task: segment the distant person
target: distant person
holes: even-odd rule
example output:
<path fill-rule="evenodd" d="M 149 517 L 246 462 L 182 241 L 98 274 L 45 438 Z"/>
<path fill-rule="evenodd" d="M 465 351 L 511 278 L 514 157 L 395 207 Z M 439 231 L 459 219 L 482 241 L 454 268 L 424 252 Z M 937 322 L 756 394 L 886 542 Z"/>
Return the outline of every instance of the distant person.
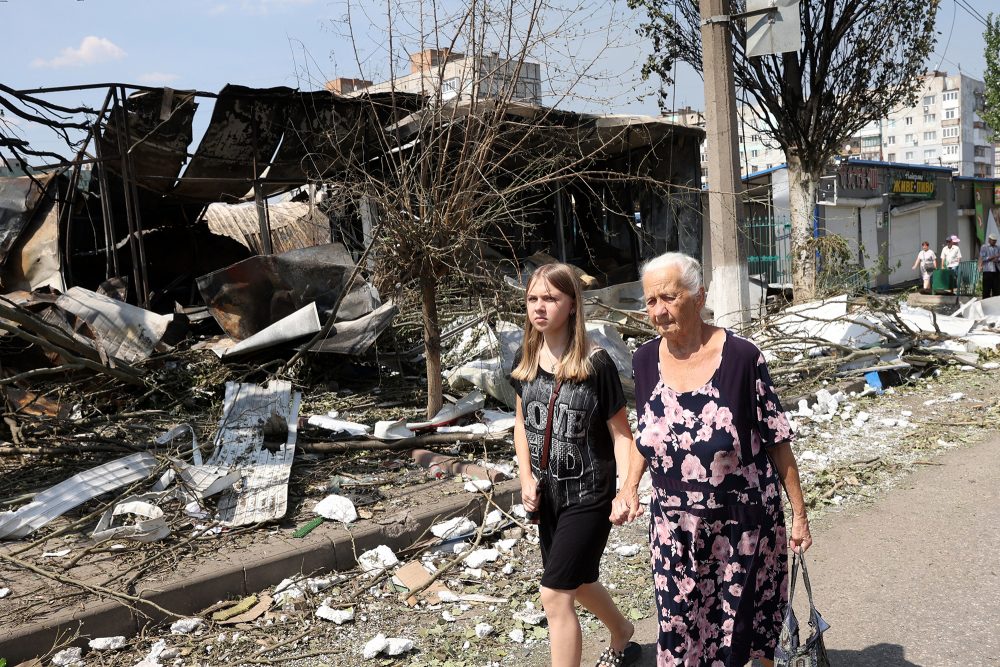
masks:
<path fill-rule="evenodd" d="M 988 244 L 981 247 L 979 254 L 978 264 L 982 277 L 982 298 L 985 299 L 1000 295 L 1000 267 L 998 263 L 1000 259 L 1000 249 L 997 245 L 997 238 L 996 234 L 989 234 L 988 239 Z"/>
<path fill-rule="evenodd" d="M 634 447 L 623 390 L 616 365 L 607 352 L 594 344 L 586 334 L 581 285 L 570 265 L 545 264 L 533 273 L 526 291 L 526 319 L 523 344 L 515 356 L 511 382 L 517 394 L 514 438 L 524 509 L 537 515 L 542 562 L 541 601 L 549 624 L 550 664 L 554 667 L 580 666 L 583 640 L 575 603 L 592 612 L 610 631 L 609 643 L 599 659 L 598 667 L 624 667 L 636 661 L 641 653 L 639 645 L 631 640 L 635 626 L 623 616 L 605 587 L 598 581 L 600 561 L 611 530 L 610 516 L 616 487 L 616 454 L 621 456 L 621 470 Z"/>
<path fill-rule="evenodd" d="M 946 243 L 941 251 L 940 256 L 942 268 L 950 269 L 957 273 L 958 268 L 962 260 L 961 251 L 957 244 L 961 241 L 957 235 L 951 235 L 946 239 Z"/>
<path fill-rule="evenodd" d="M 954 287 L 961 284 L 962 277 L 958 274 L 959 270 L 959 266 L 962 262 L 962 249 L 958 247 L 960 239 L 953 234 L 945 240 L 944 246 L 941 250 L 941 268 L 951 271 L 952 278 L 951 282 Z"/>
<path fill-rule="evenodd" d="M 937 269 L 937 257 L 933 251 L 929 248 L 929 242 L 925 241 L 921 244 L 921 250 L 917 255 L 912 268 L 917 269 L 919 268 L 924 290 L 930 290 L 931 286 L 931 276 L 933 271 Z"/>

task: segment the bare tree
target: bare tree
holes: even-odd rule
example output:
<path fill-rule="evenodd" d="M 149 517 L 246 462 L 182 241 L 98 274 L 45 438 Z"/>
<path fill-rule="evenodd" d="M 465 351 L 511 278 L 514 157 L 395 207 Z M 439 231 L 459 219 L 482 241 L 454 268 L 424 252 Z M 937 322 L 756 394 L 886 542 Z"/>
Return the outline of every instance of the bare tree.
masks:
<path fill-rule="evenodd" d="M 551 197 L 553 190 L 570 181 L 590 183 L 631 178 L 641 182 L 641 167 L 624 171 L 599 162 L 628 129 L 602 131 L 584 117 L 554 108 L 602 75 L 596 69 L 614 33 L 585 26 L 590 39 L 585 58 L 575 54 L 564 59 L 559 90 L 548 89 L 548 105 L 540 105 L 544 84 L 535 54 L 572 53 L 571 44 L 593 12 L 590 5 L 555 10 L 545 0 L 472 0 L 463 4 L 441 0 L 387 0 L 383 16 L 349 15 L 346 25 L 356 50 L 356 66 L 363 76 L 373 63 L 388 63 L 388 83 L 366 86 L 359 93 L 369 101 L 380 145 L 377 154 L 349 154 L 328 184 L 340 197 L 358 203 L 363 217 L 374 219 L 366 231 L 375 245 L 376 270 L 384 283 L 415 284 L 421 298 L 429 417 L 442 406 L 441 341 L 438 293 L 443 279 L 472 282 L 484 273 L 484 246 L 507 243 Z M 385 29 L 385 46 L 374 55 L 361 48 L 362 39 L 355 27 L 376 23 Z M 398 73 L 399 61 L 410 63 L 409 74 Z M 660 185 L 650 176 L 651 188 Z"/>
<path fill-rule="evenodd" d="M 733 21 L 735 79 L 761 132 L 770 136 L 785 153 L 789 172 L 792 227 L 793 287 L 796 301 L 810 299 L 816 291 L 816 257 L 813 239 L 813 210 L 818 183 L 831 160 L 841 152 L 848 139 L 870 122 L 886 117 L 895 107 L 914 104 L 927 68 L 926 62 L 935 42 L 934 23 L 940 0 L 801 0 L 802 49 L 776 56 L 746 57 L 744 25 L 741 21 Z M 674 61 L 686 62 L 701 72 L 700 12 L 698 0 L 628 0 L 631 7 L 645 9 L 648 17 L 638 31 L 652 40 L 653 49 L 643 69 L 646 76 L 658 75 L 670 83 Z M 731 14 L 744 11 L 744 0 L 731 0 Z"/>

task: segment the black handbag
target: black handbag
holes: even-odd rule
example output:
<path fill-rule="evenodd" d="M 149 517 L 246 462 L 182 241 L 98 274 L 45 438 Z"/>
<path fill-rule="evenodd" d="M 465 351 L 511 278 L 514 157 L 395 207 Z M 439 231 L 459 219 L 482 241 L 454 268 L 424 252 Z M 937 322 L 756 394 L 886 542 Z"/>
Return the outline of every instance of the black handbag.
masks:
<path fill-rule="evenodd" d="M 830 662 L 824 645 L 823 634 L 830 626 L 822 617 L 814 605 L 811 587 L 804 556 L 793 552 L 793 561 L 787 606 L 775 654 L 775 667 L 830 667 Z M 800 562 L 802 569 L 802 576 L 808 598 L 810 619 L 808 623 L 811 629 L 809 636 L 804 642 L 800 642 L 798 621 L 793 609 L 793 598 Z"/>

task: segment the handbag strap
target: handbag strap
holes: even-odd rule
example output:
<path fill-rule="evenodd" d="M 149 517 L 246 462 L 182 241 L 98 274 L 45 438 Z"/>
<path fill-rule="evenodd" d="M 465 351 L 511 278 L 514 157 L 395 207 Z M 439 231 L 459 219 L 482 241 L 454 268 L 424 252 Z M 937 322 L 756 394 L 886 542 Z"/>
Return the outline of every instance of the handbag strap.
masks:
<path fill-rule="evenodd" d="M 551 394 L 548 406 L 546 420 L 546 424 L 540 461 L 540 470 L 544 472 L 548 470 L 549 455 L 551 443 L 551 434 L 554 418 L 553 414 L 555 403 L 562 385 L 562 380 L 557 380 Z"/>
<path fill-rule="evenodd" d="M 806 590 L 811 612 L 815 612 L 812 589 L 803 553 L 793 552 L 793 560 L 789 593 L 789 604 L 791 604 L 797 579 L 798 568 L 800 563 L 802 568 L 802 578 Z"/>

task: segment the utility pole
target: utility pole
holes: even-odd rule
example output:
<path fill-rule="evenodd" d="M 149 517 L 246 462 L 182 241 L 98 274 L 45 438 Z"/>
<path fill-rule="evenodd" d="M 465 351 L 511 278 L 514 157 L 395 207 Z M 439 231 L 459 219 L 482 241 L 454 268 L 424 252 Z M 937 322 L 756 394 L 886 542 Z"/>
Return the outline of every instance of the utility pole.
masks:
<path fill-rule="evenodd" d="M 709 191 L 711 278 L 709 282 L 716 325 L 731 328 L 741 328 L 749 322 L 749 284 L 745 246 L 737 223 L 742 217 L 742 182 L 740 176 L 738 156 L 738 136 L 729 11 L 729 0 L 700 0 L 702 28 L 704 87 Z"/>

